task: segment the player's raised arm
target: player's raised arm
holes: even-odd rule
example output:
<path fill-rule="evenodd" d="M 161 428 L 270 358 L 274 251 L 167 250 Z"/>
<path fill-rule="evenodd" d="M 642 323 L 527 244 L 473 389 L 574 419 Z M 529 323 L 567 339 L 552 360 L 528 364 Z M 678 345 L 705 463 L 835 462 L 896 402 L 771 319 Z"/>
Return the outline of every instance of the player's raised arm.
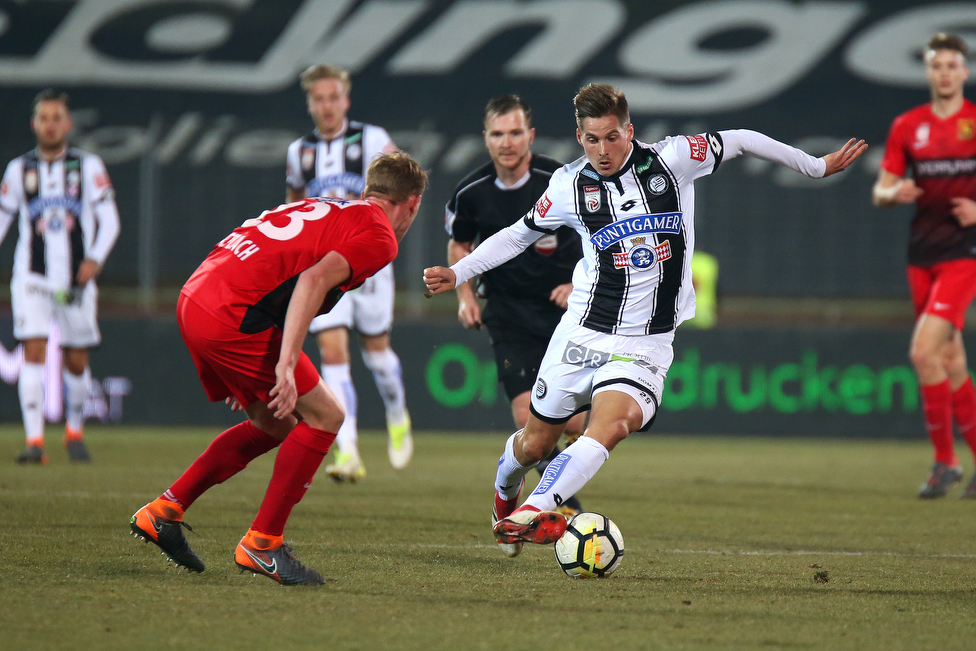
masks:
<path fill-rule="evenodd" d="M 742 129 L 719 131 L 725 148 L 724 158 L 728 159 L 747 154 L 783 165 L 812 178 L 822 178 L 844 170 L 865 151 L 867 147 L 863 140 L 857 141 L 851 139 L 839 150 L 819 158 L 755 131 Z"/>
<path fill-rule="evenodd" d="M 512 259 L 545 234 L 543 231 L 530 229 L 523 219 L 514 224 L 497 232 L 482 243 L 469 255 L 464 257 L 448 269 L 441 267 L 432 267 L 425 270 L 424 279 L 430 293 L 438 294 L 454 288 L 479 274 L 494 268 Z"/>

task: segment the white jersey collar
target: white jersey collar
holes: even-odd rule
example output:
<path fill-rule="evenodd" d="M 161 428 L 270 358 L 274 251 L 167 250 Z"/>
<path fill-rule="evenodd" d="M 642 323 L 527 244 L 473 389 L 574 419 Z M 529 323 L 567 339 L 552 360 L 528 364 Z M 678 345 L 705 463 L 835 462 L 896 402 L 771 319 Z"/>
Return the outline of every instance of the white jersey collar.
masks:
<path fill-rule="evenodd" d="M 493 183 L 500 189 L 504 191 L 511 191 L 519 189 L 528 183 L 531 177 L 531 164 L 530 167 L 526 172 L 524 176 L 519 179 L 516 183 L 510 186 L 504 184 L 497 175 Z"/>

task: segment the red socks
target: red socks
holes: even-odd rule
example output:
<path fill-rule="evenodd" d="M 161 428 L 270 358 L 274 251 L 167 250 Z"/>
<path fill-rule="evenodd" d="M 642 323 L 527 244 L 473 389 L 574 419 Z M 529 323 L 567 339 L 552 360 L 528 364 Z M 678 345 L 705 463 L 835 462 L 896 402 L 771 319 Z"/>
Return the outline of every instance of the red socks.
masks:
<path fill-rule="evenodd" d="M 976 389 L 970 376 L 957 390 L 952 393 L 952 410 L 954 419 L 959 432 L 966 441 L 972 451 L 976 456 Z"/>
<path fill-rule="evenodd" d="M 302 420 L 289 434 L 278 451 L 271 480 L 266 494 L 256 517 L 251 526 L 252 530 L 272 536 L 281 536 L 292 509 L 302 498 L 310 485 L 315 474 L 337 434 L 311 428 Z"/>
<path fill-rule="evenodd" d="M 959 464 L 953 448 L 952 411 L 953 402 L 950 384 L 948 379 L 938 384 L 930 385 L 920 387 L 925 425 L 932 443 L 935 449 L 935 462 L 954 466 Z"/>
<path fill-rule="evenodd" d="M 164 494 L 165 499 L 172 501 L 186 509 L 202 494 L 212 486 L 221 483 L 244 469 L 251 460 L 277 447 L 279 442 L 255 427 L 247 420 L 218 435 L 208 447 Z"/>

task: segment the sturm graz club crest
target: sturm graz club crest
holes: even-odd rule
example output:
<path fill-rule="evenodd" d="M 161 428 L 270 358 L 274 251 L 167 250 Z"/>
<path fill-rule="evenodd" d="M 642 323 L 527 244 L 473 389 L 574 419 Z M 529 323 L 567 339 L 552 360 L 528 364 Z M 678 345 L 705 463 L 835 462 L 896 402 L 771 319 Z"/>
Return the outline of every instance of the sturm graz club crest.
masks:
<path fill-rule="evenodd" d="M 662 195 L 668 188 L 668 182 L 667 177 L 661 174 L 655 174 L 647 181 L 648 190 L 655 195 Z"/>
<path fill-rule="evenodd" d="M 647 245 L 645 237 L 635 237 L 630 240 L 631 247 L 627 252 L 613 254 L 615 268 L 631 268 L 641 271 L 654 267 L 659 262 L 671 258 L 670 241 L 666 240 L 658 245 Z"/>

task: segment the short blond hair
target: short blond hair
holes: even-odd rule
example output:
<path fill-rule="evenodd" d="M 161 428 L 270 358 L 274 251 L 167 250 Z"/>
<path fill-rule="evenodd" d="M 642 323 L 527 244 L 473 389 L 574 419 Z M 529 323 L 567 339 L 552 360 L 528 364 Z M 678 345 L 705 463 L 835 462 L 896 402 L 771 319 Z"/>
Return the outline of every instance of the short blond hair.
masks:
<path fill-rule="evenodd" d="M 315 82 L 322 79 L 336 79 L 342 82 L 344 86 L 346 94 L 349 95 L 351 91 L 351 81 L 349 72 L 345 69 L 337 66 L 322 64 L 317 64 L 309 67 L 301 73 L 300 80 L 303 91 L 307 94 Z"/>
<path fill-rule="evenodd" d="M 428 175 L 414 159 L 404 152 L 398 150 L 393 152 L 379 156 L 368 166 L 363 197 L 373 196 L 386 199 L 395 204 L 403 203 L 415 195 L 422 195 L 427 186 Z"/>

